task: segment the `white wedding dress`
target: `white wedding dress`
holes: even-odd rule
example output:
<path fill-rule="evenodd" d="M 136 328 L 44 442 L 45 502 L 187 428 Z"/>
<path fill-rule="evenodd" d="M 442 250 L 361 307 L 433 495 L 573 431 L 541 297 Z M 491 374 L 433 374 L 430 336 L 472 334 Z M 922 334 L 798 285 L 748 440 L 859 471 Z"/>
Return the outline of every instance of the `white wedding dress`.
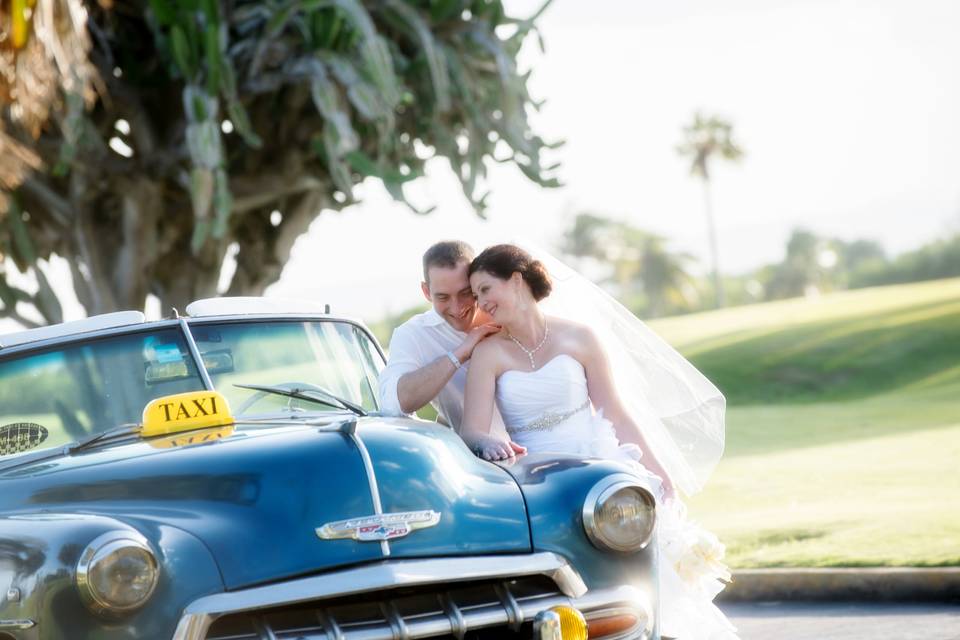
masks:
<path fill-rule="evenodd" d="M 594 412 L 588 394 L 585 372 L 579 361 L 567 354 L 559 354 L 534 371 L 511 370 L 499 375 L 496 386 L 496 401 L 511 439 L 534 453 L 558 453 L 614 460 L 628 464 L 658 500 L 658 539 L 661 553 L 660 574 L 661 635 L 682 640 L 703 640 L 736 639 L 735 629 L 711 601 L 723 587 L 723 580 L 729 579 L 729 573 L 722 562 L 723 548 L 715 536 L 685 518 L 684 505 L 678 500 L 663 501 L 660 478 L 641 465 L 641 449 L 634 444 L 620 444 L 610 422 Z"/>

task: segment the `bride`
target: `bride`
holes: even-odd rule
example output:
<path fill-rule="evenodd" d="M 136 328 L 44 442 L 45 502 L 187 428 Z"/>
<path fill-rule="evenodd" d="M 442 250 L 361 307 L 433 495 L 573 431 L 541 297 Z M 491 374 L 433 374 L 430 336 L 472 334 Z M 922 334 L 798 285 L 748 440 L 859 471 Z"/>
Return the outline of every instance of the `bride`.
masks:
<path fill-rule="evenodd" d="M 479 343 L 472 356 L 466 385 L 462 435 L 476 453 L 487 460 L 503 460 L 527 452 L 550 452 L 618 460 L 631 466 L 657 499 L 660 551 L 666 560 L 661 567 L 662 633 L 684 640 L 736 637 L 732 626 L 711 601 L 730 574 L 719 561 L 723 548 L 713 535 L 686 520 L 675 479 L 688 494 L 698 489 L 697 456 L 714 459 L 714 438 L 690 439 L 697 429 L 715 437 L 716 397 L 720 400 L 719 425 L 722 451 L 722 396 L 701 393 L 705 387 L 717 391 L 681 357 L 656 338 L 641 337 L 643 360 L 660 361 L 659 372 L 648 363 L 641 365 L 659 385 L 650 389 L 650 380 L 629 380 L 633 404 L 625 407 L 604 343 L 621 357 L 637 344 L 614 340 L 602 335 L 603 326 L 581 324 L 566 317 L 545 314 L 540 305 L 554 286 L 544 264 L 516 245 L 496 245 L 485 250 L 470 264 L 470 284 L 479 305 L 503 330 Z M 509 441 L 489 434 L 495 401 L 505 422 Z M 606 296 L 590 293 L 578 296 L 579 304 L 606 302 Z M 622 311 L 619 307 L 602 318 L 607 321 Z M 627 365 L 619 364 L 616 373 L 626 371 Z M 639 379 L 642 370 L 630 373 Z M 691 426 L 702 420 L 704 427 Z"/>

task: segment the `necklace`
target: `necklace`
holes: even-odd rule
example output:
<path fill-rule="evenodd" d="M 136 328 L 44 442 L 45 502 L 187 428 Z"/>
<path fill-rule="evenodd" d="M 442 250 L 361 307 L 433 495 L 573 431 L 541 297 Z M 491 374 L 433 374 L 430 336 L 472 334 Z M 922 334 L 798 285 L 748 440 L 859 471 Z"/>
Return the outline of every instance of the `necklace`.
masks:
<path fill-rule="evenodd" d="M 545 319 L 544 326 L 544 335 L 541 341 L 532 349 L 528 349 L 514 336 L 508 330 L 507 335 L 527 356 L 530 362 L 531 370 L 535 370 L 536 368 L 534 359 L 534 355 L 545 343 L 549 334 L 549 327 Z"/>

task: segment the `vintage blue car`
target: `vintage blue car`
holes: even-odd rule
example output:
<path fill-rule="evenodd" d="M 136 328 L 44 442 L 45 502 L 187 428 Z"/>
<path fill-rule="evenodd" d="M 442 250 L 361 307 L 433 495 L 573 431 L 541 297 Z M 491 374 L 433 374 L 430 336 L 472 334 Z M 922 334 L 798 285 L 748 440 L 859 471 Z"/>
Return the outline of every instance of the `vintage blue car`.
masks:
<path fill-rule="evenodd" d="M 69 639 L 118 640 L 508 638 L 659 638 L 654 500 L 628 469 L 610 461 L 527 456 L 507 465 L 478 460 L 453 431 L 437 423 L 379 415 L 375 388 L 385 357 L 365 326 L 306 305 L 283 305 L 255 299 L 222 299 L 193 303 L 184 317 L 149 322 L 138 312 L 121 312 L 0 337 L 0 640 Z"/>

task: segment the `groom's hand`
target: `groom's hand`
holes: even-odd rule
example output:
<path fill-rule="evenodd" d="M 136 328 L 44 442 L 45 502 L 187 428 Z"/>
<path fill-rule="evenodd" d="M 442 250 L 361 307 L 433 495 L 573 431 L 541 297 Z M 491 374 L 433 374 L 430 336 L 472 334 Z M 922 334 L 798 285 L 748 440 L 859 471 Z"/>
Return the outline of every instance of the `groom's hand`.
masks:
<path fill-rule="evenodd" d="M 495 324 L 490 323 L 476 326 L 469 331 L 466 338 L 457 349 L 454 353 L 460 362 L 464 363 L 468 361 L 472 355 L 474 349 L 482 340 L 491 335 L 500 331 L 501 327 Z"/>

